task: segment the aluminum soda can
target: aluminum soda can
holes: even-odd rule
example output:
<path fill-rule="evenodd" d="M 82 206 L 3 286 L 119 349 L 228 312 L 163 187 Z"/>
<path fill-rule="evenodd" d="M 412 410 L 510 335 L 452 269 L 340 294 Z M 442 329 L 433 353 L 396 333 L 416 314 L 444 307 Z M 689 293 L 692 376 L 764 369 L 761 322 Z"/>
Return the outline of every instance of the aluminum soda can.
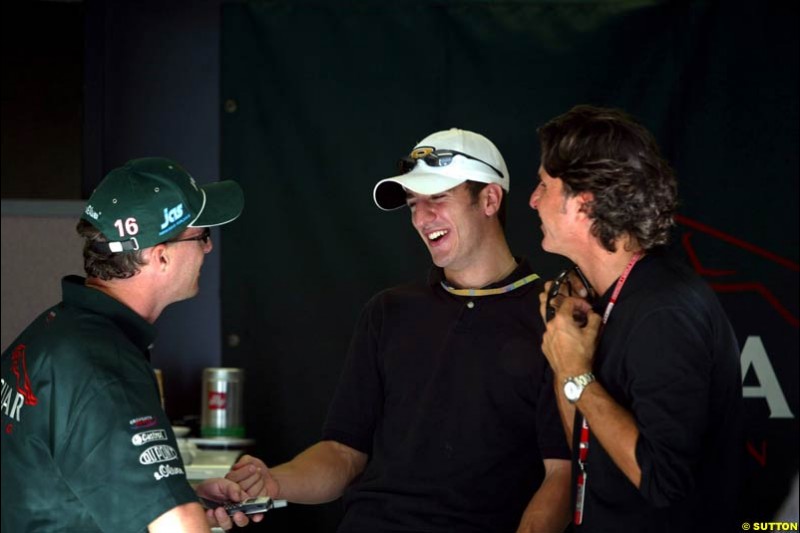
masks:
<path fill-rule="evenodd" d="M 243 406 L 243 392 L 244 370 L 240 368 L 205 368 L 203 372 L 202 393 L 201 431 L 202 437 L 244 437 Z"/>

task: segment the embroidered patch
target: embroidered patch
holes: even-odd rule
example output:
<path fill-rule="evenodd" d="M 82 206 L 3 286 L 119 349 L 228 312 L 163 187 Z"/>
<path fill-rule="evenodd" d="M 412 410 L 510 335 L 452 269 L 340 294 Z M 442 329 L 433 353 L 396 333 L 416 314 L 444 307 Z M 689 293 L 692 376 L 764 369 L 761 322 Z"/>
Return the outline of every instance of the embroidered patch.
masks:
<path fill-rule="evenodd" d="M 150 447 L 143 451 L 139 458 L 140 464 L 147 465 L 166 462 L 176 459 L 178 456 L 178 452 L 172 446 L 166 445 L 156 445 Z"/>
<path fill-rule="evenodd" d="M 157 429 L 138 433 L 132 436 L 131 441 L 134 445 L 138 446 L 149 443 L 149 442 L 167 440 L 167 434 L 165 430 L 161 429 Z"/>
<path fill-rule="evenodd" d="M 156 472 L 153 473 L 156 480 L 161 480 L 161 479 L 175 475 L 185 475 L 184 470 L 178 467 L 174 467 L 167 465 L 161 465 Z"/>
<path fill-rule="evenodd" d="M 147 415 L 149 416 L 144 416 L 135 418 L 130 420 L 129 423 L 131 429 L 140 429 L 154 426 L 157 422 L 157 418 Z"/>
<path fill-rule="evenodd" d="M 27 346 L 20 344 L 13 349 L 12 358 L 11 372 L 15 375 L 17 380 L 16 389 L 24 398 L 24 404 L 33 406 L 37 405 L 38 400 L 32 389 L 30 380 L 27 371 L 25 351 Z"/>

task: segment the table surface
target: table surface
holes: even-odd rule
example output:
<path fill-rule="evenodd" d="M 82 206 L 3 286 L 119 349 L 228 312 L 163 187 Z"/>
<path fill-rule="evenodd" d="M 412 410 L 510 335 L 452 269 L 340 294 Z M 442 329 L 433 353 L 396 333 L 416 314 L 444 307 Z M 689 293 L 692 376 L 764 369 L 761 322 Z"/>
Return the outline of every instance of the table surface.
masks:
<path fill-rule="evenodd" d="M 212 450 L 198 449 L 193 453 L 193 457 L 189 464 L 185 464 L 187 479 L 190 481 L 200 481 L 211 478 L 220 477 L 224 477 L 231 467 L 244 452 L 241 450 Z"/>

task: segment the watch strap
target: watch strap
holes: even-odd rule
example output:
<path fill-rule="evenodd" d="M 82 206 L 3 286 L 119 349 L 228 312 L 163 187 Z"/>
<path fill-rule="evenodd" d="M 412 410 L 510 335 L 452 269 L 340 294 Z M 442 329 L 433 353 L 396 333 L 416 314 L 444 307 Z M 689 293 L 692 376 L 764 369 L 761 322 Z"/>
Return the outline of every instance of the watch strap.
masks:
<path fill-rule="evenodd" d="M 577 376 L 567 377 L 564 381 L 564 388 L 567 400 L 574 405 L 581 397 L 586 386 L 595 381 L 595 377 L 591 371 Z M 570 388 L 566 386 L 570 384 Z"/>
<path fill-rule="evenodd" d="M 583 374 L 569 378 L 576 382 L 581 388 L 585 388 L 589 384 L 595 381 L 595 377 L 592 372 L 588 372 Z"/>

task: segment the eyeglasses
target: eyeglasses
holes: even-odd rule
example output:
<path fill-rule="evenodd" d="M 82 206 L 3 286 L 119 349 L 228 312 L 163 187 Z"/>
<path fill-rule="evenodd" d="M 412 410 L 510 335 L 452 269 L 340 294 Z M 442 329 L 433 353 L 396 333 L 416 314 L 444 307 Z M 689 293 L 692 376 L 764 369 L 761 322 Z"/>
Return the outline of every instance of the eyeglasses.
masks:
<path fill-rule="evenodd" d="M 418 161 L 423 160 L 428 166 L 437 167 L 444 167 L 450 165 L 456 155 L 477 161 L 491 168 L 500 178 L 504 178 L 503 173 L 492 165 L 478 158 L 462 152 L 444 149 L 438 150 L 432 147 L 418 147 L 408 156 L 401 158 L 398 162 L 399 170 L 401 174 L 405 174 L 409 172 L 417 165 Z"/>
<path fill-rule="evenodd" d="M 203 232 L 199 235 L 192 237 L 190 237 L 165 241 L 167 243 L 173 243 L 191 241 L 201 241 L 204 245 L 208 244 L 211 237 L 211 233 L 209 228 L 205 228 Z"/>
<path fill-rule="evenodd" d="M 564 286 L 567 288 L 567 295 L 572 297 L 573 293 L 572 283 L 570 279 L 570 274 L 574 273 L 578 278 L 586 290 L 588 295 L 592 296 L 593 290 L 590 284 L 580 269 L 577 265 L 573 266 L 562 271 L 553 281 L 547 295 L 546 320 L 549 321 L 555 317 L 556 309 L 552 302 L 560 293 L 561 287 Z"/>

